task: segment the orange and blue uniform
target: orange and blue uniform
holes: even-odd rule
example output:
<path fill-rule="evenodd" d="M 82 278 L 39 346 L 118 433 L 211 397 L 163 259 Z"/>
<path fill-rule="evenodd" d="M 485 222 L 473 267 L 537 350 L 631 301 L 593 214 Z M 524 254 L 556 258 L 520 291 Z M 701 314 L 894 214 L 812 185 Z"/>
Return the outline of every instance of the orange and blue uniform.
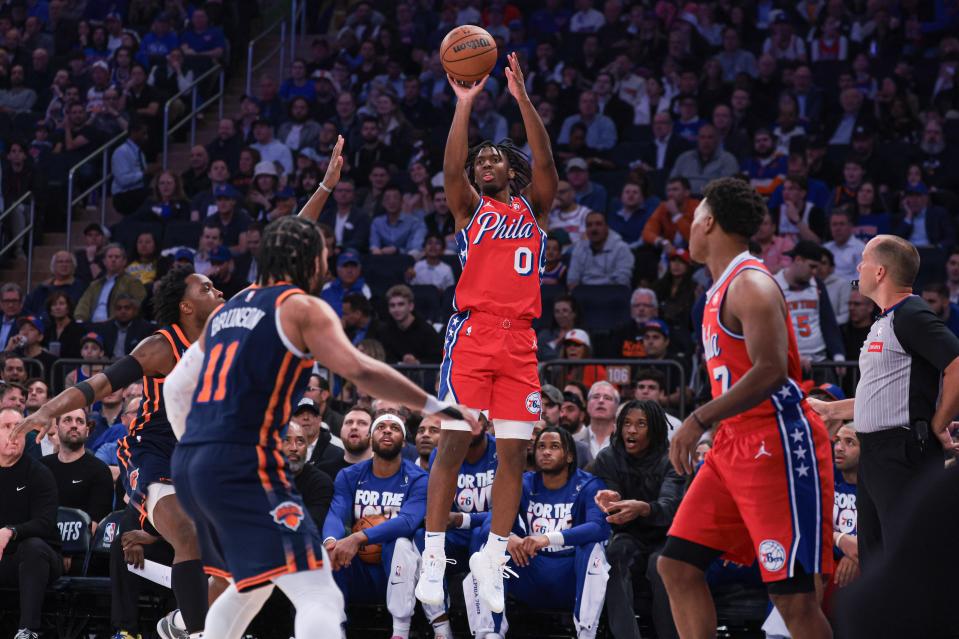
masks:
<path fill-rule="evenodd" d="M 144 376 L 142 380 L 143 386 L 143 397 L 135 419 L 130 423 L 128 435 L 118 441 L 117 456 L 122 469 L 121 478 L 130 502 L 146 518 L 147 489 L 153 483 L 171 484 L 171 460 L 177 441 L 166 415 L 162 390 L 165 377 Z M 164 337 L 169 343 L 176 362 L 189 347 L 191 343 L 179 325 L 174 324 L 157 330 L 155 334 Z"/>
<path fill-rule="evenodd" d="M 248 288 L 234 296 L 209 319 L 204 338 L 204 360 L 184 435 L 174 453 L 173 471 L 179 500 L 196 525 L 207 573 L 232 576 L 239 591 L 248 590 L 285 574 L 322 567 L 322 549 L 319 533 L 297 493 L 282 452 L 280 432 L 290 418 L 292 401 L 303 394 L 314 362 L 309 355 L 298 350 L 281 331 L 278 308 L 291 295 L 304 294 L 302 290 L 286 283 L 273 286 Z"/>
<path fill-rule="evenodd" d="M 832 573 L 832 537 L 833 481 L 831 446 L 824 424 L 806 403 L 800 385 L 801 363 L 788 311 L 784 321 L 788 336 L 788 380 L 768 398 L 746 411 L 720 423 L 713 445 L 678 510 L 668 535 L 723 552 L 724 558 L 747 566 L 758 558 L 764 582 L 774 582 L 803 575 Z M 707 294 L 702 333 L 705 358 L 713 397 L 718 397 L 741 380 L 752 365 L 743 335 L 735 333 L 722 324 L 721 312 L 729 284 L 746 269 L 770 274 L 763 264 L 745 252 L 732 261 Z"/>
<path fill-rule="evenodd" d="M 523 196 L 511 197 L 508 204 L 483 195 L 469 224 L 456 235 L 457 250 L 463 271 L 456 288 L 453 304 L 455 310 L 447 325 L 441 374 L 439 397 L 477 409 L 489 409 L 491 418 L 520 421 L 537 421 L 540 413 L 540 386 L 537 368 L 537 341 L 530 323 L 541 314 L 540 278 L 545 265 L 546 234 L 539 226 L 530 204 Z"/>

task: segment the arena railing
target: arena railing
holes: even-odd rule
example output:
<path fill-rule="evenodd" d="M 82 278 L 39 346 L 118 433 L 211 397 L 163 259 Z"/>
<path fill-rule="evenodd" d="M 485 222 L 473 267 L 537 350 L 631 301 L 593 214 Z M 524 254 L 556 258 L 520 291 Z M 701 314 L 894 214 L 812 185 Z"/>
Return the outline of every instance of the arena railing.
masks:
<path fill-rule="evenodd" d="M 252 83 L 254 73 L 271 61 L 275 56 L 279 55 L 277 78 L 281 78 L 285 68 L 286 45 L 287 41 L 288 17 L 284 16 L 280 18 L 256 37 L 249 41 L 247 49 L 246 81 L 245 88 L 246 95 L 252 95 L 253 91 Z M 254 63 L 254 51 L 258 43 L 272 35 L 279 29 L 279 41 L 274 48 L 257 56 L 258 60 Z"/>
<path fill-rule="evenodd" d="M 168 168 L 170 136 L 188 123 L 190 124 L 190 146 L 194 146 L 196 139 L 196 115 L 204 110 L 214 102 L 218 100 L 218 117 L 222 119 L 224 105 L 223 101 L 224 97 L 225 72 L 223 67 L 217 64 L 199 76 L 187 87 L 171 97 L 165 102 L 163 112 L 163 134 L 162 165 L 163 171 Z M 170 118 L 170 111 L 173 104 L 186 94 L 190 94 L 190 109 L 182 114 L 177 122 L 171 125 Z M 207 84 L 207 80 L 218 75 L 218 90 L 202 103 L 198 103 L 200 87 Z"/>
<path fill-rule="evenodd" d="M 299 39 L 302 41 L 306 36 L 306 0 L 291 0 L 290 21 L 290 36 L 289 40 L 290 50 L 290 60 L 295 59 L 298 40 L 298 27 L 299 29 Z"/>
<path fill-rule="evenodd" d="M 633 385 L 633 372 L 643 368 L 650 368 L 664 371 L 667 386 L 671 386 L 673 375 L 677 376 L 679 381 L 678 388 L 686 389 L 687 385 L 685 372 L 679 363 L 671 360 L 583 358 L 585 359 L 557 359 L 538 363 L 540 378 L 545 383 L 550 383 L 562 389 L 567 369 L 593 365 L 603 366 L 607 373 L 606 381 L 618 387 Z M 679 401 L 678 416 L 683 419 L 686 414 L 686 398 L 685 393 L 679 393 Z M 548 372 L 562 366 L 559 375 Z"/>
<path fill-rule="evenodd" d="M 825 383 L 832 383 L 837 385 L 843 390 L 847 397 L 853 396 L 860 377 L 859 363 L 855 360 L 847 360 L 843 361 L 827 361 L 812 363 L 813 378 L 818 384 Z"/>
<path fill-rule="evenodd" d="M 35 197 L 31 190 L 21 196 L 6 208 L 0 215 L 0 229 L 4 226 L 10 216 L 27 211 L 26 222 L 23 229 L 18 232 L 0 248 L 0 259 L 4 256 L 28 235 L 28 241 L 26 251 L 26 291 L 32 291 L 32 263 L 34 239 L 35 214 L 36 212 Z"/>
<path fill-rule="evenodd" d="M 126 138 L 127 132 L 123 131 L 102 145 L 71 167 L 68 173 L 66 237 L 65 246 L 66 250 L 70 250 L 72 241 L 72 231 L 74 207 L 99 188 L 100 192 L 99 203 L 101 225 L 106 223 L 106 206 L 109 182 L 112 178 L 112 170 L 110 164 L 110 155 L 114 147 Z M 74 193 L 81 185 L 77 184 L 78 178 L 84 177 L 78 175 L 79 170 L 97 159 L 101 162 L 100 177 L 79 194 Z"/>
<path fill-rule="evenodd" d="M 51 386 L 51 397 L 61 392 L 66 388 L 65 377 L 70 371 L 81 365 L 99 366 L 104 367 L 109 365 L 115 361 L 107 358 L 93 360 L 77 358 L 61 358 L 52 363 L 50 376 Z"/>

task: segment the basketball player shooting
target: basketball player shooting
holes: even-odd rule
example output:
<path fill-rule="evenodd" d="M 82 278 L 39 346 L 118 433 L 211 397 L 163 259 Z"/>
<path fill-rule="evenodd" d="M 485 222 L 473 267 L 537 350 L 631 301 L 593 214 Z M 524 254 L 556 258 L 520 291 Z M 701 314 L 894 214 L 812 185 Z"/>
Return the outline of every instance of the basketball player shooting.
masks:
<path fill-rule="evenodd" d="M 691 258 L 707 265 L 716 280 L 707 294 L 702 330 L 704 351 L 713 399 L 689 415 L 671 442 L 670 458 L 678 473 L 692 474 L 691 453 L 707 427 L 719 423 L 713 447 L 679 507 L 657 566 L 669 594 L 673 617 L 681 638 L 702 639 L 716 636 L 716 611 L 703 573 L 718 556 L 747 566 L 757 559 L 770 596 L 795 639 L 830 638 L 832 632 L 815 596 L 820 575 L 832 572 L 832 526 L 833 482 L 830 443 L 825 427 L 806 402 L 799 384 L 801 365 L 795 337 L 782 292 L 764 265 L 747 252 L 747 240 L 755 233 L 766 211 L 764 200 L 746 183 L 731 177 L 710 182 L 694 215 L 690 236 Z"/>
<path fill-rule="evenodd" d="M 499 462 L 492 490 L 492 526 L 485 548 L 471 557 L 470 568 L 479 585 L 479 595 L 493 612 L 502 612 L 504 606 L 503 579 L 505 568 L 507 538 L 517 515 L 528 443 L 540 411 L 540 386 L 536 360 L 537 344 L 531 323 L 541 312 L 540 273 L 544 263 L 545 221 L 557 188 L 558 178 L 546 129 L 527 94 L 518 58 L 514 52 L 505 71 L 509 91 L 518 103 L 534 160 L 532 165 L 510 140 L 486 141 L 468 150 L 468 131 L 472 102 L 484 88 L 486 77 L 467 87 L 448 77 L 457 100 L 444 158 L 445 191 L 456 223 L 458 253 L 463 268 L 454 299 L 454 310 L 447 327 L 439 397 L 477 411 L 488 409 L 494 424 Z M 445 533 L 456 486 L 456 478 L 474 433 L 465 421 L 445 420 L 429 481 L 425 546 L 422 569 L 415 596 L 426 605 L 439 605 L 444 601 Z"/>

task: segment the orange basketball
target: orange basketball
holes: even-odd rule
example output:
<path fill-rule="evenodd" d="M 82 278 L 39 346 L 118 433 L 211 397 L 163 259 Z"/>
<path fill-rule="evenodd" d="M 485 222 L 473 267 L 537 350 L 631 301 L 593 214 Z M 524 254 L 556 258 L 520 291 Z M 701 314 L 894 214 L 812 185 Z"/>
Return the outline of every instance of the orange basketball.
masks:
<path fill-rule="evenodd" d="M 381 560 L 382 548 L 381 544 L 368 544 L 360 547 L 358 553 L 359 558 L 365 563 L 373 565 L 377 565 L 381 564 Z M 387 518 L 382 515 L 376 514 L 372 514 L 361 518 L 353 525 L 352 532 L 356 532 L 376 526 L 387 521 Z"/>
<path fill-rule="evenodd" d="M 449 32 L 440 45 L 440 57 L 445 70 L 456 80 L 465 84 L 471 84 L 489 74 L 495 65 L 497 58 L 497 46 L 492 36 L 485 30 L 477 26 L 465 25 L 453 29 Z"/>

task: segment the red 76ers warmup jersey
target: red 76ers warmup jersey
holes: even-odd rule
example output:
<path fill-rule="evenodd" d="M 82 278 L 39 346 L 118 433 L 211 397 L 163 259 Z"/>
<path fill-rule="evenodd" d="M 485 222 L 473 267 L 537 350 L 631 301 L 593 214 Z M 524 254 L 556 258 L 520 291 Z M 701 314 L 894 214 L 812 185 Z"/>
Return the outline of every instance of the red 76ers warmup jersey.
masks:
<path fill-rule="evenodd" d="M 528 201 L 523 196 L 511 197 L 508 204 L 483 195 L 469 225 L 456 235 L 457 248 L 463 271 L 456 288 L 453 305 L 456 311 L 479 311 L 506 318 L 533 320 L 541 315 L 540 279 L 545 263 L 546 234 L 539 226 Z"/>

